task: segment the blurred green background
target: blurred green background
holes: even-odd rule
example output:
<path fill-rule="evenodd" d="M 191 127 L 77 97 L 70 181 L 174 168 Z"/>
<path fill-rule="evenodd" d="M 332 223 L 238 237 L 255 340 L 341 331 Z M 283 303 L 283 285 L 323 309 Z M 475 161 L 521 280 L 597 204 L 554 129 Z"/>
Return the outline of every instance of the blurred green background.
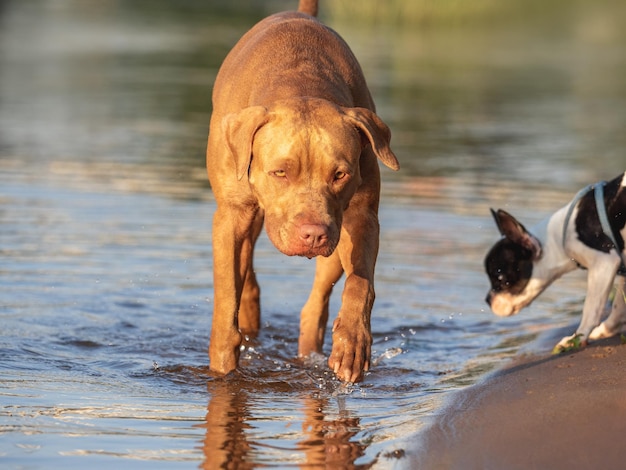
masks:
<path fill-rule="evenodd" d="M 626 161 L 626 62 L 625 3 L 615 0 L 477 0 L 469 3 L 455 0 L 321 1 L 320 17 L 346 39 L 361 62 L 382 117 L 393 131 L 393 145 L 402 165 L 402 172 L 383 174 L 388 181 L 425 176 L 458 176 L 472 186 L 486 180 L 508 180 L 531 184 L 559 184 L 569 188 L 622 171 Z M 230 48 L 250 26 L 269 13 L 295 8 L 297 1 L 93 0 L 3 0 L 0 4 L 0 166 L 18 173 L 45 166 L 54 175 L 117 181 L 122 172 L 147 181 L 121 181 L 133 190 L 167 190 L 184 195 L 207 186 L 203 167 L 212 82 L 220 64 Z"/>

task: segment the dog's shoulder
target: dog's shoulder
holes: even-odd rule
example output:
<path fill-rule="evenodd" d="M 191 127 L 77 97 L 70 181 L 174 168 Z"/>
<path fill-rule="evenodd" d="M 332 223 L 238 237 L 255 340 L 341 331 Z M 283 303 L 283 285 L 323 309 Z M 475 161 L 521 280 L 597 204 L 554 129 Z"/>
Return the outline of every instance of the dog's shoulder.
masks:
<path fill-rule="evenodd" d="M 626 225 L 626 172 L 608 183 L 605 189 L 605 202 L 607 209 L 607 214 L 620 249 L 623 253 L 625 247 L 624 232 Z"/>
<path fill-rule="evenodd" d="M 594 191 L 590 191 L 581 198 L 578 204 L 575 220 L 575 229 L 580 241 L 592 249 L 608 253 L 613 247 L 611 240 L 603 231 L 599 215 L 596 206 Z M 624 238 L 623 234 L 626 223 L 626 172 L 605 184 L 604 189 L 604 203 L 611 228 L 615 235 L 619 251 L 624 251 Z"/>

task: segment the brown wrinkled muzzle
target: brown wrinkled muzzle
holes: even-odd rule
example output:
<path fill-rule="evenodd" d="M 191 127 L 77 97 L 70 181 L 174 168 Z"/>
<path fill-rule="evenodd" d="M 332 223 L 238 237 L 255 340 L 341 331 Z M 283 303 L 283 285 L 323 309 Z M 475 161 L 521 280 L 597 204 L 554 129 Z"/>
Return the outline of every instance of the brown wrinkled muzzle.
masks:
<path fill-rule="evenodd" d="M 310 193 L 296 197 L 291 197 L 287 195 L 279 200 L 265 205 L 265 227 L 269 238 L 278 250 L 289 256 L 304 256 L 308 258 L 319 256 L 331 256 L 339 241 L 342 213 L 341 208 L 318 193 Z"/>

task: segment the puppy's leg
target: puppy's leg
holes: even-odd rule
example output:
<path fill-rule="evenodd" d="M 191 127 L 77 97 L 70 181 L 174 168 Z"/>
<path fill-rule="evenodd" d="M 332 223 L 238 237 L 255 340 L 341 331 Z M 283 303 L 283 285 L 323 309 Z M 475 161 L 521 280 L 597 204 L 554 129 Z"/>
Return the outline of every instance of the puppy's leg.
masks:
<path fill-rule="evenodd" d="M 237 367 L 242 336 L 239 330 L 238 319 L 238 311 L 246 272 L 251 265 L 251 261 L 253 242 L 253 226 L 258 211 L 254 208 L 241 208 L 230 205 L 218 203 L 218 207 L 213 220 L 213 263 L 214 285 L 214 308 L 209 353 L 211 370 L 226 374 Z"/>
<path fill-rule="evenodd" d="M 256 279 L 253 267 L 253 256 L 251 255 L 248 260 L 238 315 L 238 325 L 241 332 L 249 338 L 253 338 L 257 336 L 260 328 L 260 289 Z M 243 243 L 251 243 L 250 250 L 253 255 L 254 251 L 254 246 L 263 226 L 263 212 L 259 211 L 255 217 L 250 238 Z"/>
<path fill-rule="evenodd" d="M 315 277 L 310 295 L 301 312 L 300 331 L 298 354 L 301 358 L 308 356 L 312 353 L 321 353 L 329 314 L 329 300 L 334 285 L 339 279 L 343 272 L 338 252 L 336 249 L 328 258 L 318 257 L 316 261 L 316 270 Z"/>
<path fill-rule="evenodd" d="M 616 258 L 609 254 L 605 255 L 600 255 L 598 260 L 594 265 L 589 267 L 587 283 L 587 295 L 584 304 L 581 322 L 575 334 L 564 338 L 556 345 L 555 350 L 564 350 L 571 347 L 573 338 L 578 337 L 581 345 L 585 346 L 592 330 L 599 324 L 609 296 L 620 261 L 618 257 Z"/>
<path fill-rule="evenodd" d="M 616 285 L 616 290 L 611 312 L 607 319 L 598 326 L 592 330 L 589 336 L 589 340 L 594 340 L 611 337 L 625 330 L 626 328 L 626 290 L 626 278 L 622 276 L 619 276 Z"/>

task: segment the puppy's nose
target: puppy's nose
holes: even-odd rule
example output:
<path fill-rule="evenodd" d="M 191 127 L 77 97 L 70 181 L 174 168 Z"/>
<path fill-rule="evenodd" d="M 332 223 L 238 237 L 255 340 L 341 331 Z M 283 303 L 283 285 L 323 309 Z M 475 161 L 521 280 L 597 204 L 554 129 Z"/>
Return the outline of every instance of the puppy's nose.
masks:
<path fill-rule="evenodd" d="M 492 292 L 489 292 L 487 295 L 485 300 L 488 305 L 491 306 L 492 298 Z"/>
<path fill-rule="evenodd" d="M 319 224 L 304 224 L 299 227 L 299 234 L 300 238 L 306 245 L 314 248 L 323 246 L 327 244 L 328 240 L 328 229 L 325 225 Z"/>

